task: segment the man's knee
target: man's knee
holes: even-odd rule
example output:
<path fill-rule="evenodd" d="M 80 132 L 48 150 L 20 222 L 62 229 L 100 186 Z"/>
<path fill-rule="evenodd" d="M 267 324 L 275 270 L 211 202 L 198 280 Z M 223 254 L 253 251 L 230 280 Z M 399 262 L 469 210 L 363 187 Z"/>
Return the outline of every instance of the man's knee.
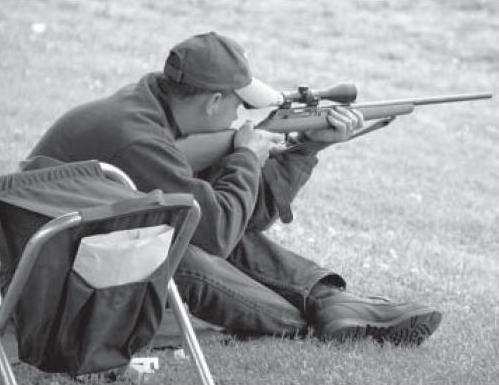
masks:
<path fill-rule="evenodd" d="M 178 267 L 177 271 L 177 275 L 191 274 L 195 275 L 197 273 L 202 274 L 206 274 L 210 275 L 216 268 L 222 258 L 208 253 L 195 245 L 189 244 L 184 256 L 181 261 Z"/>
<path fill-rule="evenodd" d="M 225 326 L 229 331 L 240 334 L 269 334 L 288 335 L 300 333 L 307 327 L 300 311 L 285 299 L 276 293 L 251 278 L 223 259 L 209 254 L 194 246 L 190 246 L 181 265 L 177 271 L 175 278 L 183 300 L 188 303 L 191 312 L 198 317 L 219 325 Z"/>

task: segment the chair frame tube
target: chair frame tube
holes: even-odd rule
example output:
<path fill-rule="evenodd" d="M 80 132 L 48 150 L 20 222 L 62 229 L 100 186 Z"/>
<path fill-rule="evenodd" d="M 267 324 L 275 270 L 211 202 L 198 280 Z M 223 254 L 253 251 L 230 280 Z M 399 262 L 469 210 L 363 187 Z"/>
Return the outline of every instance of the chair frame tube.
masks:
<path fill-rule="evenodd" d="M 2 344 L 0 342 L 0 372 L 2 380 L 2 384 L 9 385 L 17 385 L 17 381 L 14 374 L 8 358 L 6 354 Z"/>
<path fill-rule="evenodd" d="M 0 308 L 0 335 L 3 335 L 5 329 L 8 321 L 13 313 L 28 279 L 36 260 L 39 255 L 42 248 L 53 236 L 65 230 L 78 226 L 81 222 L 81 217 L 78 212 L 72 212 L 53 219 L 45 224 L 30 238 L 25 247 L 22 254 L 5 297 Z M 3 384 L 8 385 L 18 385 L 11 366 L 0 342 L 0 370 Z"/>
<path fill-rule="evenodd" d="M 45 224 L 30 238 L 25 247 L 13 276 L 11 283 L 0 308 L 0 333 L 3 333 L 8 320 L 13 313 L 28 279 L 33 267 L 40 252 L 45 243 L 55 235 L 65 230 L 78 226 L 81 222 L 81 217 L 78 212 L 71 212 L 51 220 Z"/>

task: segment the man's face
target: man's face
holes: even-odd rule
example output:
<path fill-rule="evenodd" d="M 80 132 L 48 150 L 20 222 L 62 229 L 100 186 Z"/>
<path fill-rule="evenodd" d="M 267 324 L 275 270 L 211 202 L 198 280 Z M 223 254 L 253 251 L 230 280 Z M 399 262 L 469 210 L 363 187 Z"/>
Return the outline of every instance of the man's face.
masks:
<path fill-rule="evenodd" d="M 206 125 L 217 131 L 230 128 L 232 122 L 236 120 L 238 116 L 238 110 L 242 103 L 241 99 L 234 93 L 232 91 L 231 93 L 225 94 L 219 99 L 213 107 L 210 114 L 207 111 L 206 118 Z"/>
<path fill-rule="evenodd" d="M 219 131 L 229 129 L 238 116 L 238 109 L 243 106 L 241 99 L 233 92 L 223 94 L 219 92 L 204 94 L 193 97 L 188 100 L 178 100 L 173 105 L 173 113 L 183 135 Z"/>

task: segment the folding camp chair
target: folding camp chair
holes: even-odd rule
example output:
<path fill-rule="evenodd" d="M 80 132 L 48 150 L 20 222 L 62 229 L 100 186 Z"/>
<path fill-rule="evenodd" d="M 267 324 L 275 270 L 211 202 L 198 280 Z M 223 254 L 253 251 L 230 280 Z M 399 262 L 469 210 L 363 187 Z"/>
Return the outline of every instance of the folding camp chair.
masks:
<path fill-rule="evenodd" d="M 2 271 L 11 279 L 0 307 L 0 337 L 4 332 L 8 322 L 12 317 L 20 334 L 17 340 L 25 338 L 23 349 L 28 349 L 28 362 L 48 371 L 58 371 L 45 362 L 52 351 L 38 352 L 34 338 L 40 338 L 39 334 L 46 333 L 46 340 L 56 339 L 60 332 L 57 327 L 71 303 L 65 303 L 62 291 L 69 290 L 67 277 L 47 276 L 51 283 L 47 289 L 36 286 L 49 267 L 55 266 L 66 274 L 71 270 L 75 251 L 82 237 L 113 231 L 175 222 L 175 232 L 165 262 L 164 273 L 159 281 L 167 283 L 157 291 L 164 292 L 172 309 L 203 384 L 215 384 L 173 279 L 174 273 L 182 258 L 201 215 L 199 206 L 190 194 L 164 194 L 158 190 L 145 194 L 137 190 L 133 182 L 125 173 L 113 166 L 95 161 L 87 161 L 13 174 L 0 177 L 0 243 L 4 242 L 7 246 L 1 248 L 2 256 Z M 134 329 L 135 335 L 126 341 L 134 348 L 144 346 L 157 330 L 162 315 L 152 312 L 149 319 L 143 322 L 145 329 L 138 331 Z M 0 367 L 3 384 L 17 384 L 13 372 L 0 340 Z M 24 317 L 37 311 L 46 328 L 32 330 L 22 323 Z M 145 315 L 140 313 L 136 321 L 139 326 Z M 149 283 L 146 290 L 154 290 L 154 283 Z M 78 335 L 74 341 L 80 342 L 85 336 Z M 65 258 L 54 256 L 67 253 Z M 162 301 L 159 306 L 164 310 Z"/>

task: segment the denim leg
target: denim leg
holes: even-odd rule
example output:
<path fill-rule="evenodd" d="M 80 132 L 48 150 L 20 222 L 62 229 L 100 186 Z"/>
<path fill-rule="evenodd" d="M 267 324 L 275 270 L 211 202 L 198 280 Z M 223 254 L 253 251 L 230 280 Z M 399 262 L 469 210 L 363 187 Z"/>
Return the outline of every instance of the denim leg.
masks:
<path fill-rule="evenodd" d="M 267 287 L 256 281 L 224 259 L 207 253 L 195 246 L 190 245 L 175 275 L 175 280 L 182 298 L 189 306 L 191 313 L 200 318 L 218 325 L 224 326 L 230 333 L 241 334 L 296 335 L 304 332 L 307 324 L 299 310 L 284 298 Z"/>
<path fill-rule="evenodd" d="M 279 245 L 260 232 L 246 232 L 242 239 L 227 259 L 236 268 L 285 298 L 302 312 L 303 316 L 308 319 L 307 300 L 312 287 L 320 281 L 334 287 L 345 287 L 346 283 L 342 277 L 295 253 Z"/>

